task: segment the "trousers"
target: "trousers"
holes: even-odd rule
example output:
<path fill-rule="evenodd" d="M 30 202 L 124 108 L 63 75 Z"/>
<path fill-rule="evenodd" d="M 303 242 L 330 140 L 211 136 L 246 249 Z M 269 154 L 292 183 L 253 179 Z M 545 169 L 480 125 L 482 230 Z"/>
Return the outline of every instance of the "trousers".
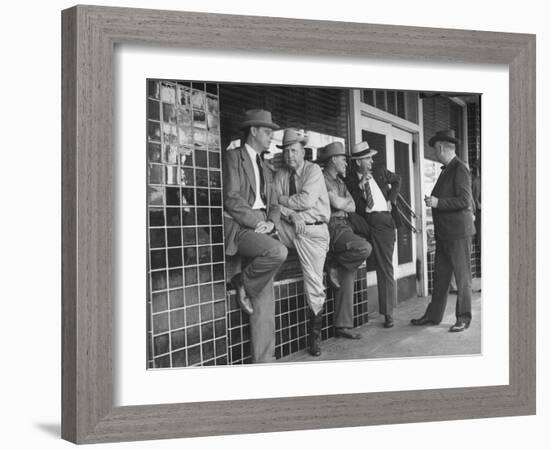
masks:
<path fill-rule="evenodd" d="M 330 243 L 329 264 L 337 267 L 340 284 L 340 288 L 335 292 L 335 298 L 334 324 L 336 327 L 353 328 L 354 286 L 357 268 L 363 263 L 370 254 L 372 250 L 372 246 L 363 238 L 354 233 L 350 221 L 346 218 L 332 217 L 329 224 L 329 229 L 331 241 Z"/>
<path fill-rule="evenodd" d="M 250 316 L 251 347 L 253 362 L 258 363 L 274 361 L 275 339 L 275 303 L 273 285 L 273 278 L 286 259 L 288 251 L 282 243 L 268 235 L 256 233 L 251 229 L 241 228 L 237 235 L 237 243 L 238 253 L 245 259 L 245 265 L 242 271 L 244 288 L 251 300 L 253 312 Z M 257 214 L 263 214 L 259 210 Z"/>
<path fill-rule="evenodd" d="M 440 240 L 436 239 L 436 248 L 434 264 L 434 286 L 431 301 L 426 310 L 426 316 L 436 324 L 442 321 L 445 310 L 452 274 L 455 274 L 458 293 L 455 312 L 457 319 L 461 319 L 469 323 L 471 320 L 471 295 L 472 289 L 471 266 L 470 258 L 471 256 L 471 237 L 467 237 L 462 239 L 450 240 Z"/>
<path fill-rule="evenodd" d="M 376 263 L 376 270 L 378 290 L 379 313 L 385 315 L 391 315 L 393 312 L 393 308 L 397 301 L 397 285 L 394 277 L 393 260 L 393 254 L 396 237 L 394 221 L 390 213 L 382 212 L 373 212 L 375 213 L 366 214 L 365 219 L 369 227 L 371 242 Z"/>
<path fill-rule="evenodd" d="M 304 282 L 304 290 L 308 304 L 311 309 L 316 315 L 323 309 L 326 298 L 323 280 L 323 270 L 326 257 L 329 247 L 329 234 L 327 224 L 313 225 L 306 225 L 305 232 L 297 235 L 293 224 L 281 220 L 278 230 L 281 242 L 287 247 L 292 248 L 296 248 L 301 265 Z"/>

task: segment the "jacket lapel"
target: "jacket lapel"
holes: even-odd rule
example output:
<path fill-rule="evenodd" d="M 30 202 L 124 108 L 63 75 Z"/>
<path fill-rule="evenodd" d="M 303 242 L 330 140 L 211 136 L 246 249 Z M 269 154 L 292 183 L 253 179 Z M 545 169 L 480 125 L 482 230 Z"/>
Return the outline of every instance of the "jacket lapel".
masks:
<path fill-rule="evenodd" d="M 388 188 L 386 183 L 385 182 L 383 175 L 379 173 L 375 174 L 373 174 L 374 179 L 383 195 L 385 199 L 386 200 L 387 200 L 387 196 Z"/>
<path fill-rule="evenodd" d="M 251 161 L 246 148 L 243 145 L 240 150 L 241 154 L 242 164 L 244 171 L 249 181 L 249 184 L 255 196 L 256 194 L 256 182 L 254 172 Z"/>

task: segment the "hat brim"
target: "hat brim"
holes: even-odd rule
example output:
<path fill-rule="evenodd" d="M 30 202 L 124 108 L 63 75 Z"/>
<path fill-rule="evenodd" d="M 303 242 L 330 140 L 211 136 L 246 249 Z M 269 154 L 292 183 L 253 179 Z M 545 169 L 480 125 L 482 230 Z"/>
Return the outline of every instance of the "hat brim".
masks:
<path fill-rule="evenodd" d="M 372 157 L 379 153 L 377 150 L 372 149 L 368 149 L 357 153 L 356 155 L 351 154 L 351 159 L 356 159 L 354 160 L 363 159 L 368 157 Z"/>
<path fill-rule="evenodd" d="M 247 121 L 241 122 L 238 126 L 239 129 L 243 129 L 247 127 L 253 126 L 258 127 L 264 127 L 269 128 L 273 130 L 278 130 L 281 128 L 277 124 L 270 122 L 259 121 L 255 120 L 250 120 L 252 121 Z"/>
<path fill-rule="evenodd" d="M 340 152 L 342 153 L 336 153 L 328 155 L 320 155 L 320 158 L 318 155 L 318 160 L 321 161 L 325 161 L 332 157 L 341 156 L 349 156 L 344 152 Z"/>
<path fill-rule="evenodd" d="M 307 144 L 308 140 L 307 138 L 303 138 L 281 145 L 276 145 L 276 147 L 280 149 L 284 149 L 284 148 L 294 144 L 296 143 L 300 143 L 305 146 Z"/>
<path fill-rule="evenodd" d="M 434 147 L 435 142 L 449 142 L 458 145 L 460 141 L 458 139 L 450 137 L 440 136 L 433 136 L 428 142 L 428 143 L 430 147 Z"/>

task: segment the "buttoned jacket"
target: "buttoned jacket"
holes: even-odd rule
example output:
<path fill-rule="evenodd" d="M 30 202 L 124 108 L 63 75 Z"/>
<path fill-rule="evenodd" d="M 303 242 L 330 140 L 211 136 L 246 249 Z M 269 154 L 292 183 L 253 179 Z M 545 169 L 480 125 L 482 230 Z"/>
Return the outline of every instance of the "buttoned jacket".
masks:
<path fill-rule="evenodd" d="M 237 252 L 236 235 L 242 227 L 255 229 L 260 220 L 252 208 L 256 198 L 256 182 L 252 163 L 245 147 L 243 146 L 236 149 L 225 151 L 223 168 L 224 214 L 224 223 L 226 254 L 234 256 Z M 265 190 L 267 213 L 267 219 L 278 225 L 280 216 L 279 207 L 271 202 L 271 187 L 273 180 L 273 172 L 262 160 L 261 164 L 265 182 Z"/>

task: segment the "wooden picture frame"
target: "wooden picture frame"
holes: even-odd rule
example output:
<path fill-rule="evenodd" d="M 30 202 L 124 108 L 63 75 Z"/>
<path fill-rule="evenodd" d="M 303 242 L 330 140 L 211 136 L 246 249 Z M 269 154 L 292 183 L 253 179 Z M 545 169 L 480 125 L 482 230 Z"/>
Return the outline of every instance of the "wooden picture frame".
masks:
<path fill-rule="evenodd" d="M 62 285 L 62 438 L 77 443 L 88 443 L 249 433 L 535 414 L 535 214 L 535 35 L 257 17 L 89 6 L 76 6 L 62 12 L 62 146 L 63 206 Z M 113 228 L 113 122 L 113 52 L 116 44 L 149 44 L 157 46 L 296 54 L 301 52 L 324 57 L 370 57 L 402 60 L 506 65 L 509 69 L 510 176 L 509 385 L 494 386 L 246 400 L 113 407 L 113 301 L 114 297 Z M 331 39 L 320 38 L 329 29 Z"/>

